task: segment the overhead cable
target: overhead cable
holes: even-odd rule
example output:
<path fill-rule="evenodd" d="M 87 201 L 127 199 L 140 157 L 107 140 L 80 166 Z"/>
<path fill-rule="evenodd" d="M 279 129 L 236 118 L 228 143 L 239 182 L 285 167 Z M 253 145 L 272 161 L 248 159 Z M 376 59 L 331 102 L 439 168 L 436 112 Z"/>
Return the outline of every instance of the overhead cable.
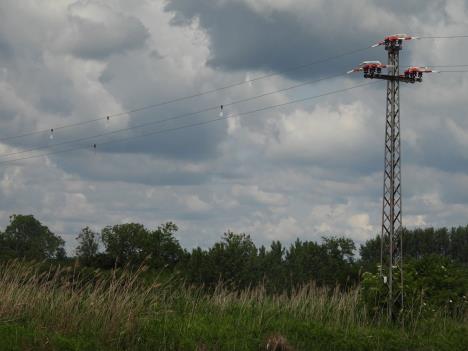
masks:
<path fill-rule="evenodd" d="M 136 129 L 143 128 L 153 125 L 179 119 L 185 118 L 199 114 L 216 110 L 220 108 L 220 104 L 215 106 L 211 106 L 207 108 L 162 119 L 136 125 L 111 131 L 100 133 L 90 136 L 64 141 L 51 144 L 45 144 L 9 153 L 0 154 L 0 158 L 21 154 L 38 150 L 53 148 L 63 145 L 71 144 L 83 141 L 100 138 L 108 135 L 112 135 Z M 284 88 L 250 97 L 241 99 L 233 102 L 221 104 L 221 106 L 226 107 L 235 105 L 246 102 L 251 101 L 290 90 L 343 76 L 347 76 L 345 74 L 341 73 L 313 80 L 308 80 L 301 83 L 292 85 Z"/>
<path fill-rule="evenodd" d="M 256 113 L 277 108 L 300 103 L 303 102 L 316 99 L 323 97 L 345 92 L 378 83 L 379 82 L 370 82 L 349 87 L 317 95 L 299 99 L 293 100 L 283 103 L 268 106 L 244 112 L 228 114 L 218 118 L 194 123 L 176 127 L 153 131 L 146 133 L 129 136 L 124 138 L 116 139 L 99 143 L 93 143 L 92 147 L 95 149 L 99 146 L 112 144 L 121 142 L 136 138 L 140 138 L 179 130 L 201 126 L 224 120 L 235 117 L 242 117 Z M 8 160 L 0 161 L 0 164 L 6 164 L 29 159 L 37 158 L 45 156 L 70 152 L 90 148 L 90 144 L 86 144 L 75 147 L 43 153 L 38 155 L 34 155 Z"/>
<path fill-rule="evenodd" d="M 347 56 L 370 49 L 371 45 L 366 47 L 357 49 L 324 58 L 308 63 L 288 68 L 279 72 L 271 73 L 248 79 L 216 88 L 185 96 L 175 98 L 144 106 L 138 107 L 132 109 L 111 114 L 104 116 L 73 123 L 53 127 L 54 132 L 55 131 L 71 128 L 117 117 L 126 116 L 130 114 L 182 101 L 187 100 L 236 87 L 269 78 L 304 69 L 315 65 Z M 49 128 L 47 128 L 16 135 L 0 138 L 0 142 L 30 136 L 41 133 L 49 133 L 53 129 Z"/>

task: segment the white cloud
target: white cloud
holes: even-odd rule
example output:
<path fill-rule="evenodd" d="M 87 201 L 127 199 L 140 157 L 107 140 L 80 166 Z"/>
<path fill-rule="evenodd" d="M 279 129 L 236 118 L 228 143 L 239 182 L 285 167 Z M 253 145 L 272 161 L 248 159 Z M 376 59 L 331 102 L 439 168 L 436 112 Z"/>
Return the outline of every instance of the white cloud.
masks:
<path fill-rule="evenodd" d="M 109 6 L 97 1 L 81 1 L 71 4 L 67 9 L 67 25 L 64 31 L 60 32 L 53 44 L 59 50 L 63 50 L 85 59 L 103 59 L 115 53 L 124 53 L 128 50 L 142 47 L 149 35 L 147 30 L 137 18 L 126 16 L 122 13 L 116 11 Z"/>
<path fill-rule="evenodd" d="M 194 212 L 204 212 L 209 211 L 212 207 L 206 202 L 202 200 L 196 195 L 188 195 L 190 196 L 185 196 L 178 200 L 184 205 L 185 205 L 188 210 Z"/>
<path fill-rule="evenodd" d="M 70 249 L 80 228 L 87 225 L 97 228 L 126 221 L 142 222 L 150 228 L 171 219 L 181 227 L 179 237 L 184 245 L 211 245 L 227 228 L 250 233 L 257 242 L 267 244 L 271 240 L 318 240 L 323 235 L 345 235 L 362 242 L 379 232 L 385 102 L 384 85 L 375 86 L 276 110 L 271 110 L 211 125 L 98 148 L 97 154 L 86 151 L 39 158 L 15 164 L 0 164 L 0 222 L 5 226 L 11 213 L 33 213 L 52 229 L 66 236 Z M 430 35 L 462 34 L 468 30 L 466 1 L 429 1 L 422 8 L 404 1 L 361 0 L 347 4 L 335 1 L 264 1 L 236 0 L 212 2 L 156 1 L 149 2 L 47 1 L 4 1 L 0 4 L 0 111 L 4 136 L 82 121 L 199 92 L 251 78 L 315 60 L 315 55 L 330 56 L 362 41 L 362 47 L 382 32 L 405 31 Z M 441 74 L 427 77 L 423 84 L 402 88 L 403 188 L 404 224 L 410 226 L 466 224 L 468 209 L 468 186 L 466 158 L 467 123 L 465 109 L 467 76 Z M 58 142 L 190 112 L 281 89 L 320 73 L 353 67 L 361 57 L 350 56 L 332 65 L 317 65 L 288 77 L 278 76 L 139 113 L 112 119 L 110 126 L 98 123 L 55 133 Z M 465 40 L 423 40 L 406 45 L 401 64 L 461 64 L 468 51 Z M 350 86 L 358 81 L 354 78 L 333 80 L 225 108 L 226 114 L 241 112 Z M 248 5 L 243 8 L 229 7 L 229 17 L 222 18 L 224 31 L 214 31 L 215 26 L 199 13 L 195 19 L 174 25 L 182 12 L 219 11 L 234 3 Z M 50 142 L 45 134 L 26 140 L 2 141 L 0 151 L 6 153 Z M 218 110 L 141 130 L 145 132 L 218 117 Z M 177 3 L 180 8 L 168 13 L 165 5 Z M 283 33 L 288 40 L 271 39 L 275 33 Z M 240 35 L 250 28 L 258 29 L 248 37 Z M 376 50 L 365 54 L 384 57 L 385 53 Z"/>
<path fill-rule="evenodd" d="M 269 156 L 273 158 L 303 159 L 311 162 L 325 160 L 334 160 L 338 162 L 347 162 L 358 154 L 364 159 L 372 156 L 374 146 L 379 144 L 379 139 L 373 132 L 375 125 L 375 120 L 371 111 L 362 104 L 361 100 L 348 105 L 341 105 L 337 107 L 318 105 L 311 111 L 296 110 L 291 114 L 282 116 L 277 122 L 278 137 L 272 138 L 268 150 Z"/>
<path fill-rule="evenodd" d="M 262 190 L 257 186 L 252 186 L 234 185 L 232 188 L 232 195 L 237 198 L 254 200 L 256 202 L 260 204 L 271 206 L 282 206 L 287 204 L 287 200 L 281 193 L 267 192 Z"/>

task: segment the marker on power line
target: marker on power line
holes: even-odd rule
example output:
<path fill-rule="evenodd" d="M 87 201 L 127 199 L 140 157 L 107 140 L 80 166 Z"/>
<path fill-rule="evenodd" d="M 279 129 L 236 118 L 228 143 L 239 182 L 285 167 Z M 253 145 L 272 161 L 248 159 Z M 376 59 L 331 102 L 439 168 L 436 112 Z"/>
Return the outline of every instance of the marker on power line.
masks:
<path fill-rule="evenodd" d="M 222 106 L 221 104 L 220 109 L 219 117 L 223 117 L 224 116 L 223 105 Z"/>
<path fill-rule="evenodd" d="M 149 105 L 144 106 L 106 116 L 55 127 L 56 130 L 76 127 L 87 124 L 96 122 L 111 117 L 128 116 L 129 114 L 182 101 L 229 89 L 246 84 L 252 85 L 252 83 L 258 81 L 272 77 L 284 75 L 283 74 L 296 71 L 329 61 L 355 54 L 380 45 L 380 42 L 376 44 L 342 53 L 337 55 L 324 58 L 308 63 L 288 68 L 280 72 L 270 73 L 252 78 L 248 75 L 245 80 L 209 90 L 204 91 L 190 95 L 176 98 Z M 0 138 L 0 142 L 15 139 L 31 136 L 40 133 L 44 133 L 48 131 L 48 129 L 43 130 L 38 130 L 16 135 L 3 137 Z M 412 37 L 415 39 L 447 39 L 468 38 L 468 35 L 453 35 L 451 36 L 426 36 Z M 460 65 L 461 67 L 465 65 Z"/>
<path fill-rule="evenodd" d="M 56 130 L 66 129 L 100 121 L 109 117 L 115 117 L 128 116 L 129 114 L 146 110 L 171 104 L 191 99 L 226 90 L 247 84 L 251 85 L 255 82 L 273 77 L 281 76 L 287 73 L 298 71 L 333 60 L 352 55 L 369 49 L 372 47 L 370 46 L 365 47 L 345 52 L 332 56 L 319 59 L 315 61 L 287 68 L 279 72 L 268 73 L 263 75 L 236 82 L 223 86 L 185 96 L 183 96 L 167 100 L 144 106 L 138 107 L 128 110 L 119 112 L 105 116 L 60 126 L 55 127 Z M 0 142 L 3 141 L 26 137 L 40 133 L 46 133 L 48 129 L 38 130 L 16 135 L 3 137 L 0 138 Z"/>
<path fill-rule="evenodd" d="M 242 117 L 254 114 L 260 112 L 278 108 L 309 101 L 327 96 L 329 96 L 368 86 L 376 82 L 370 82 L 372 83 L 361 84 L 312 96 L 298 99 L 274 105 L 270 105 L 252 110 L 238 113 L 232 113 L 225 116 L 181 126 L 148 132 L 142 134 L 105 141 L 98 144 L 102 145 L 106 145 L 118 143 L 132 139 L 146 137 L 164 133 L 178 131 L 180 130 L 202 126 L 236 117 Z M 45 153 L 27 156 L 19 158 L 6 160 L 0 160 L 0 164 L 6 164 L 24 160 L 32 159 L 45 156 L 65 153 L 89 148 L 89 143 L 85 145 L 82 144 L 71 148 L 53 151 Z M 79 140 L 72 141 L 75 143 L 79 141 L 90 140 L 90 136 Z"/>
<path fill-rule="evenodd" d="M 63 145 L 76 143 L 81 141 L 90 140 L 116 134 L 127 131 L 141 128 L 145 128 L 153 125 L 163 123 L 174 120 L 185 118 L 206 112 L 215 111 L 220 109 L 220 105 L 217 105 L 199 110 L 178 115 L 141 124 L 132 125 L 132 126 L 93 135 L 60 142 L 52 144 L 39 145 L 19 151 L 4 154 L 0 154 L 0 158 L 16 155 L 39 150 L 58 147 Z M 345 75 L 340 73 L 316 79 L 306 81 L 273 91 L 268 92 L 234 101 L 223 105 L 223 111 L 226 106 L 231 106 L 279 93 L 305 86 L 324 81 L 340 77 Z"/>
<path fill-rule="evenodd" d="M 49 139 L 52 140 L 54 139 L 54 129 L 52 129 L 54 128 L 50 129 L 50 132 Z"/>
<path fill-rule="evenodd" d="M 69 140 L 62 141 L 57 143 L 48 143 L 21 150 L 3 154 L 0 154 L 0 158 L 8 157 L 51 148 L 55 148 L 66 145 L 72 144 L 76 144 L 83 141 L 91 140 L 117 134 L 122 132 L 144 128 L 157 124 L 188 117 L 198 114 L 214 110 L 221 109 L 220 105 L 200 110 L 170 117 L 128 127 Z M 237 100 L 222 106 L 223 111 L 226 106 L 230 106 L 249 101 L 255 100 L 259 98 L 287 91 L 315 83 L 344 76 L 347 75 L 340 73 L 313 80 L 306 81 L 273 91 L 268 92 L 258 95 Z M 383 68 L 388 67 L 379 61 L 365 61 L 358 67 L 348 72 L 364 71 L 364 73 L 373 72 L 375 78 L 378 76 L 374 73 L 381 73 Z M 457 67 L 468 66 L 468 65 L 446 65 L 442 66 L 433 66 L 436 67 Z M 110 120 L 111 116 L 106 116 L 106 128 Z M 439 71 L 440 73 L 451 72 L 468 72 L 466 71 Z M 373 67 L 375 71 L 371 71 Z"/>
<path fill-rule="evenodd" d="M 245 80 L 209 90 L 204 91 L 190 95 L 171 99 L 153 104 L 135 108 L 130 110 L 120 112 L 103 117 L 99 117 L 65 125 L 55 127 L 56 130 L 76 127 L 87 124 L 96 122 L 111 117 L 128 116 L 129 114 L 145 110 L 170 104 L 186 100 L 229 89 L 246 84 L 252 85 L 252 83 L 258 81 L 272 77 L 284 75 L 286 73 L 292 72 L 304 69 L 312 66 L 358 53 L 383 44 L 378 43 L 376 44 L 342 53 L 337 55 L 324 58 L 308 63 L 288 68 L 279 72 L 269 73 L 252 78 L 248 75 Z M 50 129 L 46 129 L 42 130 L 37 130 L 11 136 L 0 137 L 0 142 L 15 139 L 31 136 L 40 133 L 45 133 Z M 426 36 L 412 37 L 415 39 L 445 39 L 468 38 L 468 35 L 453 35 L 451 36 Z"/>

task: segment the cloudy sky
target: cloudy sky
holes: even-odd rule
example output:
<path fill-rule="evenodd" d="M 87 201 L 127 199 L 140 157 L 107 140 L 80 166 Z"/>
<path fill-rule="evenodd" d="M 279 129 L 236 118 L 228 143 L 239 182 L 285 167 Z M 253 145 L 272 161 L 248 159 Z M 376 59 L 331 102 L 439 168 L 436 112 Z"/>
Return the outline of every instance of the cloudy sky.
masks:
<path fill-rule="evenodd" d="M 0 7 L 0 225 L 3 229 L 12 213 L 32 214 L 66 239 L 69 251 L 74 247 L 76 233 L 86 224 L 98 230 L 106 225 L 134 221 L 153 227 L 170 219 L 180 226 L 178 237 L 185 247 L 209 246 L 227 230 L 250 233 L 259 245 L 274 240 L 289 242 L 297 237 L 317 241 L 322 235 L 341 234 L 362 242 L 379 232 L 381 203 L 385 106 L 385 86 L 383 82 L 337 94 L 192 128 L 176 129 L 183 126 L 218 118 L 219 111 L 214 107 L 224 104 L 224 115 L 240 113 L 363 84 L 360 75 L 329 79 L 237 104 L 231 103 L 347 71 L 364 59 L 387 60 L 383 48 L 370 49 L 296 70 L 289 69 L 368 46 L 389 33 L 404 32 L 414 35 L 439 36 L 468 34 L 468 0 L 350 0 L 153 0 L 73 1 L 1 0 Z M 465 102 L 468 95 L 468 74 L 443 73 L 426 77 L 423 84 L 401 87 L 404 218 L 405 226 L 451 226 L 468 224 L 468 121 Z M 468 65 L 468 39 L 428 39 L 406 43 L 401 58 L 401 65 Z M 271 77 L 133 113 L 119 113 L 265 76 Z M 147 126 L 71 144 L 59 144 L 142 124 Z M 57 127 L 115 114 L 120 115 L 67 129 Z M 104 145 L 99 143 L 154 132 L 152 136 Z M 8 137 L 55 128 L 53 140 L 47 131 L 12 140 Z M 59 153 L 15 162 L 4 161 L 54 152 Z M 158 123 L 151 122 L 192 113 L 184 118 Z M 73 152 L 59 152 L 74 146 L 82 148 Z"/>

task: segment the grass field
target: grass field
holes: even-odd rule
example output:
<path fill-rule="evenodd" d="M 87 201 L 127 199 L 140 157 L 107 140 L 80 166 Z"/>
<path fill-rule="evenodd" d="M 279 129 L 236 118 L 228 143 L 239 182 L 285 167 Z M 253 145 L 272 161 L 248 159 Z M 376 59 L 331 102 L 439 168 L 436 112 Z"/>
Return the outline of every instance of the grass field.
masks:
<path fill-rule="evenodd" d="M 75 275 L 72 268 L 44 270 L 41 265 L 12 262 L 0 266 L 0 350 L 271 350 L 468 350 L 468 327 L 466 317 L 456 321 L 439 313 L 429 318 L 421 319 L 416 312 L 407 322 L 405 328 L 387 323 L 384 317 L 370 317 L 360 300 L 359 289 L 345 293 L 307 286 L 289 295 L 270 296 L 261 288 L 235 293 L 230 292 L 220 287 L 211 293 L 169 282 L 148 284 L 147 280 L 140 277 L 141 272 L 108 274 L 96 273 L 91 280 Z"/>

